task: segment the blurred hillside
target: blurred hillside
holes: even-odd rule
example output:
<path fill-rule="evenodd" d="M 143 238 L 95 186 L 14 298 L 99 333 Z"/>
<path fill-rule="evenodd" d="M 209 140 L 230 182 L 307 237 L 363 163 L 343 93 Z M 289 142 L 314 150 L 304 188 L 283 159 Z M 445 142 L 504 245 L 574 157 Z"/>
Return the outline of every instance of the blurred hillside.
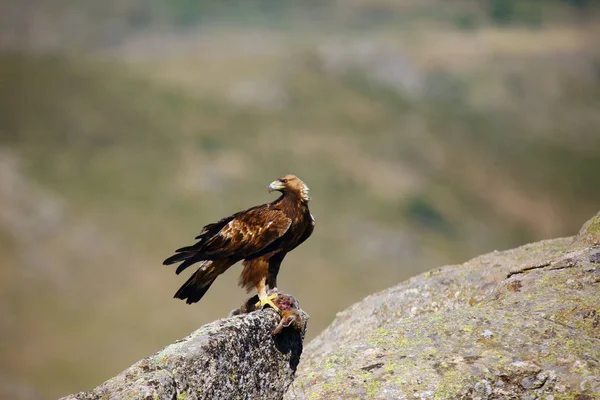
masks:
<path fill-rule="evenodd" d="M 369 294 L 438 265 L 459 262 L 477 254 L 535 240 L 572 234 L 598 208 L 600 157 L 600 63 L 598 3 L 594 1 L 397 1 L 371 0 L 298 2 L 284 1 L 154 1 L 129 0 L 102 2 L 64 0 L 51 2 L 3 3 L 0 75 L 0 297 L 0 331 L 3 337 L 0 364 L 0 384 L 9 398 L 51 398 L 90 387 L 202 324 L 225 315 L 247 297 L 236 285 L 240 267 L 234 267 L 218 280 L 201 303 L 189 307 L 171 296 L 186 279 L 160 263 L 176 248 L 191 242 L 203 225 L 244 208 L 274 199 L 265 186 L 281 174 L 296 173 L 310 186 L 317 226 L 313 237 L 287 257 L 280 273 L 280 288 L 295 295 L 310 315 L 309 338 L 330 323 L 336 312 Z"/>

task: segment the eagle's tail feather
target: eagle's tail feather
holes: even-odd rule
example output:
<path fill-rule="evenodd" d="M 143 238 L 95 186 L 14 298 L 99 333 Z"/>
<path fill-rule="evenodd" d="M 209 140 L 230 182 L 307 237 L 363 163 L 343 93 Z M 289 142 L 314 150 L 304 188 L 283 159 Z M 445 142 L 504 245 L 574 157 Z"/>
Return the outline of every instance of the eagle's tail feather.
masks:
<path fill-rule="evenodd" d="M 193 245 L 191 246 L 187 246 L 180 248 L 174 251 L 177 253 L 188 252 L 193 251 L 197 251 L 197 245 Z"/>
<path fill-rule="evenodd" d="M 176 274 L 180 274 L 184 270 L 195 263 L 203 261 L 202 255 L 196 252 L 187 251 L 189 252 L 181 252 L 177 253 L 163 261 L 163 265 L 170 265 L 179 262 L 183 262 L 176 268 Z"/>
<path fill-rule="evenodd" d="M 184 253 L 177 253 L 163 261 L 163 265 L 170 265 L 180 261 L 186 260 L 194 254 Z"/>
<path fill-rule="evenodd" d="M 175 294 L 174 298 L 185 300 L 188 305 L 199 301 L 209 289 L 212 284 L 220 274 L 214 267 L 210 261 L 206 261 L 202 265 Z"/>
<path fill-rule="evenodd" d="M 194 255 L 192 254 L 182 260 L 186 260 L 178 266 L 176 270 L 176 274 L 179 274 L 184 270 L 195 263 L 202 260 L 202 259 L 198 257 L 194 257 Z"/>

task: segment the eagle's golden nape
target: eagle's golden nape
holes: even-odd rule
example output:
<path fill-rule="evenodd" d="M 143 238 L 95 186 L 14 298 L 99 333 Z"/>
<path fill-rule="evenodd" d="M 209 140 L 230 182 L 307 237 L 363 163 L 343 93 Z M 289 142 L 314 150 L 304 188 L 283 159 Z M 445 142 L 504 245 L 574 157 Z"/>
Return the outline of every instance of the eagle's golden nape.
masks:
<path fill-rule="evenodd" d="M 250 290 L 254 289 L 258 292 L 259 300 L 256 306 L 261 308 L 267 305 L 279 311 L 274 301 L 277 297 L 277 276 L 281 263 L 286 255 L 310 237 L 314 228 L 314 220 L 308 208 L 308 187 L 295 175 L 285 175 L 269 184 L 269 191 L 277 190 L 281 192 L 281 196 L 272 202 L 250 208 L 203 227 L 195 244 L 177 249 L 174 255 L 166 259 L 162 264 L 167 265 L 179 263 L 176 274 L 199 262 L 200 266 L 177 292 L 174 297 L 184 300 L 189 304 L 197 302 L 203 297 L 217 277 L 234 264 L 243 260 L 244 268 L 240 277 L 239 285 Z"/>

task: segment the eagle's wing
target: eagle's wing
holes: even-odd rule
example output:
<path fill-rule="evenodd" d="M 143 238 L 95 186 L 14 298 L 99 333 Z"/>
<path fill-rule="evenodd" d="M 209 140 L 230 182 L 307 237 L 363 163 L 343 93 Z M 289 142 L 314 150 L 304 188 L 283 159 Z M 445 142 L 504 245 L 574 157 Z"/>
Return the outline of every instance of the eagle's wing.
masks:
<path fill-rule="evenodd" d="M 309 219 L 306 221 L 305 226 L 298 241 L 295 246 L 288 250 L 291 251 L 297 247 L 309 238 L 312 234 L 314 230 L 315 224 L 315 220 L 311 213 L 310 215 L 309 213 Z"/>
<path fill-rule="evenodd" d="M 301 244 L 305 241 L 310 237 L 314 230 L 315 224 L 315 220 L 311 213 L 309 216 L 310 220 L 305 229 L 303 234 L 298 243 L 295 247 L 299 246 Z"/>
<path fill-rule="evenodd" d="M 165 266 L 176 262 L 183 261 L 177 269 L 175 273 L 179 273 L 194 263 L 204 260 L 217 260 L 231 257 L 242 259 L 260 251 L 282 236 L 289 228 L 292 221 L 284 212 L 278 209 L 265 206 L 259 206 L 235 214 L 216 223 L 205 226 L 201 233 L 197 236 L 198 242 L 194 245 L 178 249 L 176 254 L 164 261 Z"/>
<path fill-rule="evenodd" d="M 289 228 L 292 221 L 281 211 L 277 209 L 263 209 L 259 208 L 250 210 L 239 215 L 229 221 L 219 232 L 208 239 L 202 246 L 201 252 L 212 259 L 229 257 L 236 254 L 240 259 L 259 251 L 263 249 L 284 234 Z"/>

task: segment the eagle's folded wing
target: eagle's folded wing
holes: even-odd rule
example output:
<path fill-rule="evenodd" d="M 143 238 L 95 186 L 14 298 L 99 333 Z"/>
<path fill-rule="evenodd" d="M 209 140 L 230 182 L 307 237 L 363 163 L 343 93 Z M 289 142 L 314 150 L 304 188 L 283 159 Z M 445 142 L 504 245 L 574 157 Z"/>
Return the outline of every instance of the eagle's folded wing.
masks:
<path fill-rule="evenodd" d="M 289 229 L 292 221 L 281 210 L 263 207 L 256 207 L 251 209 L 237 213 L 214 224 L 207 225 L 197 238 L 198 242 L 194 245 L 178 249 L 176 254 L 164 261 L 164 265 L 168 265 L 176 262 L 184 261 L 176 270 L 178 274 L 192 264 L 204 260 L 218 260 L 233 257 L 240 260 L 262 250 L 279 238 Z"/>
<path fill-rule="evenodd" d="M 275 209 L 264 209 L 258 208 L 239 214 L 232 219 L 216 234 L 206 241 L 202 247 L 201 252 L 212 259 L 229 257 L 234 255 L 238 258 L 243 258 L 259 251 L 263 249 L 280 237 L 289 229 L 292 221 L 282 211 Z"/>

